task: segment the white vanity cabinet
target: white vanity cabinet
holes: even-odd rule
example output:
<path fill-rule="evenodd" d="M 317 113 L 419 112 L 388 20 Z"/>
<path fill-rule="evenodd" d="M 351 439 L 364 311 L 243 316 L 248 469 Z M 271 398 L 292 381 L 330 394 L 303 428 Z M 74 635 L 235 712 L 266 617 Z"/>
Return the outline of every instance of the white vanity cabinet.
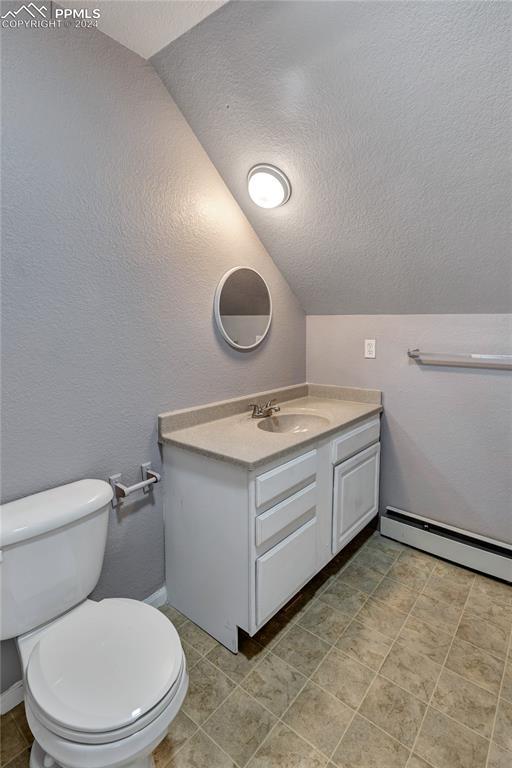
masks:
<path fill-rule="evenodd" d="M 238 627 L 253 635 L 378 513 L 379 440 L 380 418 L 373 416 L 328 437 L 319 437 L 317 441 L 254 469 L 164 442 L 164 509 L 167 599 L 169 603 L 233 651 L 237 651 Z"/>

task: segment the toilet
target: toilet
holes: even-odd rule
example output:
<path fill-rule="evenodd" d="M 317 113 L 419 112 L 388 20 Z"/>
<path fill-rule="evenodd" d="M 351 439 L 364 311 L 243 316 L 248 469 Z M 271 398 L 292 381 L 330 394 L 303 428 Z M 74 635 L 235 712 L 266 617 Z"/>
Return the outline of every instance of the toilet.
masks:
<path fill-rule="evenodd" d="M 179 637 L 172 623 L 154 607 L 132 599 L 116 598 L 93 601 L 88 598 L 98 581 L 103 561 L 112 488 L 105 482 L 88 478 L 5 504 L 0 509 L 0 594 L 2 607 L 0 639 L 16 638 L 23 674 L 27 720 L 35 739 L 30 756 L 30 768 L 108 768 L 117 766 L 152 767 L 152 754 L 180 709 L 188 688 L 186 662 Z"/>

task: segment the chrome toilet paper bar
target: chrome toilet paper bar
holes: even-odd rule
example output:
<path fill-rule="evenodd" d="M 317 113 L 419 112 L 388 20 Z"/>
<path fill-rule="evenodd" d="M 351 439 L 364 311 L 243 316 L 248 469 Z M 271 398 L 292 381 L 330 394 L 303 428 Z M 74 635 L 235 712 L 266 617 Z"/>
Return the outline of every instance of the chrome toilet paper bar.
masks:
<path fill-rule="evenodd" d="M 114 491 L 114 497 L 112 501 L 113 506 L 117 506 L 120 501 L 135 492 L 141 490 L 148 492 L 153 484 L 160 482 L 161 478 L 160 474 L 151 468 L 151 463 L 149 462 L 141 465 L 141 469 L 142 481 L 128 486 L 120 482 L 122 475 L 121 473 L 116 474 L 109 477 L 109 481 Z"/>

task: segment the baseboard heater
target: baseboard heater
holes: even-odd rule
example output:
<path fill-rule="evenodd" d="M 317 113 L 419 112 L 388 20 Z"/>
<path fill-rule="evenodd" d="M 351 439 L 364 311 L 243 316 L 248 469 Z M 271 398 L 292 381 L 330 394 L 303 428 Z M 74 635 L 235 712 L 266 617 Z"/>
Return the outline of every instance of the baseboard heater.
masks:
<path fill-rule="evenodd" d="M 469 568 L 512 583 L 512 545 L 481 536 L 423 517 L 392 507 L 388 507 L 380 517 L 380 532 L 385 536 Z"/>

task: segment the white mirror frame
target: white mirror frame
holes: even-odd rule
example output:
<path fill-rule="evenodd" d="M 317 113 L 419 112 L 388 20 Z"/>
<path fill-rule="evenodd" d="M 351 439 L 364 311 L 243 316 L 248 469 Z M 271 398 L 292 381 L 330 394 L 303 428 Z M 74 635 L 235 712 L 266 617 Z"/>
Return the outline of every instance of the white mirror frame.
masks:
<path fill-rule="evenodd" d="M 222 336 L 229 345 L 233 348 L 240 351 L 250 351 L 260 346 L 266 337 L 269 331 L 273 315 L 272 298 L 268 284 L 260 273 L 252 267 L 240 265 L 231 269 L 224 274 L 217 286 L 214 301 L 214 312 L 216 324 Z M 223 326 L 220 310 L 220 304 L 222 291 L 225 284 L 229 277 L 240 269 L 245 269 L 254 272 L 263 282 L 267 290 L 269 298 L 269 317 L 267 325 L 259 340 L 253 344 L 248 346 L 240 345 L 233 341 Z"/>

